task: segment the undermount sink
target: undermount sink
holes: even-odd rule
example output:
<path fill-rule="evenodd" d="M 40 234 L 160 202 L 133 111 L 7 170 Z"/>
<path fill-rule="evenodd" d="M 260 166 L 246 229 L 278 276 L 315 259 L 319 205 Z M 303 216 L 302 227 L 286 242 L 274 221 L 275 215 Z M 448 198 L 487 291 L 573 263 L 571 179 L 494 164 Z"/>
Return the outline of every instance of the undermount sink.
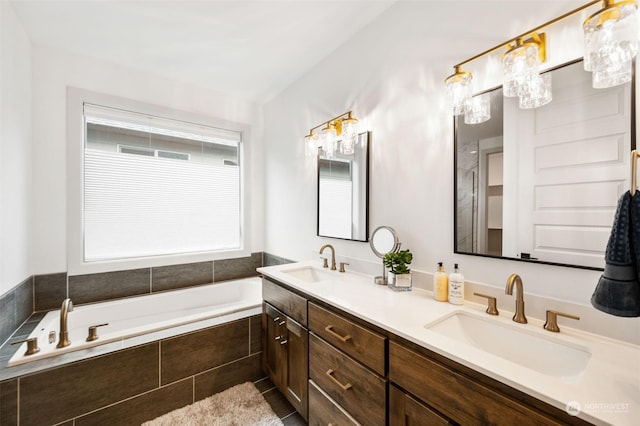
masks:
<path fill-rule="evenodd" d="M 335 270 L 333 273 L 328 271 L 310 266 L 300 268 L 287 270 L 283 270 L 282 272 L 300 280 L 311 283 L 322 281 L 331 280 L 337 278 Z"/>
<path fill-rule="evenodd" d="M 465 312 L 457 311 L 442 319 L 426 325 L 425 328 L 441 335 L 458 341 L 544 374 L 561 377 L 570 377 L 578 375 L 585 369 L 591 356 L 588 348 L 558 340 L 552 336 L 546 337 L 529 330 L 520 329 L 520 325 L 505 324 L 494 318 L 484 318 Z"/>

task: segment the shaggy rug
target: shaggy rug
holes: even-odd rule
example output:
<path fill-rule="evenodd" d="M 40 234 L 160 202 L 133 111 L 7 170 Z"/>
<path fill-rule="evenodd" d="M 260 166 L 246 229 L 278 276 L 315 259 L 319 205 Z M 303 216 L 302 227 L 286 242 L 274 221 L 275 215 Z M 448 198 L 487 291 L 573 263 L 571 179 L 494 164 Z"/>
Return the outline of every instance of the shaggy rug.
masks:
<path fill-rule="evenodd" d="M 213 426 L 282 426 L 283 424 L 252 382 L 246 382 L 182 408 L 173 411 L 143 424 L 142 426 L 172 426 L 179 425 L 198 426 L 202 425 Z"/>

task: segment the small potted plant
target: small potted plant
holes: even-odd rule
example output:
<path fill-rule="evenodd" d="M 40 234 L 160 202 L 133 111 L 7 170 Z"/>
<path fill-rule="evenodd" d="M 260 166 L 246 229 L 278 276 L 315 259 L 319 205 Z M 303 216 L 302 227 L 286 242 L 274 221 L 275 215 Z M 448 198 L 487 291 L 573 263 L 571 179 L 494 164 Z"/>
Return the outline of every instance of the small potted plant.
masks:
<path fill-rule="evenodd" d="M 389 287 L 398 291 L 410 291 L 412 287 L 411 275 L 409 265 L 411 264 L 413 256 L 409 249 L 387 253 L 384 258 L 384 263 L 387 268 L 390 268 L 388 283 Z"/>

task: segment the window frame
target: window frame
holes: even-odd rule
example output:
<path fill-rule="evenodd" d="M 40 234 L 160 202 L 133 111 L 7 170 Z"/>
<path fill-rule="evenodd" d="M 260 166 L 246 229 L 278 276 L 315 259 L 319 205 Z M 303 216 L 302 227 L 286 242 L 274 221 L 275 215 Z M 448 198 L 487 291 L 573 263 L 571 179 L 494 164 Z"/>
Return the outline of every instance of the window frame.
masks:
<path fill-rule="evenodd" d="M 67 267 L 69 275 L 74 275 L 161 266 L 175 264 L 200 262 L 251 256 L 250 185 L 250 173 L 249 169 L 250 159 L 250 129 L 249 125 L 219 119 L 192 112 L 176 110 L 171 108 L 72 87 L 67 87 Z M 240 166 L 240 198 L 241 202 L 240 215 L 240 249 L 234 249 L 165 255 L 85 262 L 84 255 L 84 150 L 85 137 L 84 108 L 85 103 L 126 110 L 149 115 L 235 131 L 241 134 L 238 151 Z"/>

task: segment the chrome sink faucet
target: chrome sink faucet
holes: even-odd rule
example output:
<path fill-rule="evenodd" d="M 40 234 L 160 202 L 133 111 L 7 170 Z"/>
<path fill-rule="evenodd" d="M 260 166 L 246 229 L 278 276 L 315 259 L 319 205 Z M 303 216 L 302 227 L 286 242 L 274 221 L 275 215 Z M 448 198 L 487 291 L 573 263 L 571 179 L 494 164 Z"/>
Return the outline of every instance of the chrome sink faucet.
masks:
<path fill-rule="evenodd" d="M 68 336 L 68 313 L 73 311 L 73 304 L 70 298 L 66 298 L 62 303 L 61 307 L 60 318 L 59 343 L 55 346 L 58 348 L 63 348 L 70 345 L 71 341 L 70 343 Z"/>
<path fill-rule="evenodd" d="M 329 244 L 324 244 L 320 249 L 319 254 L 323 254 L 323 252 L 326 248 L 330 248 L 331 250 L 331 270 L 336 270 L 335 250 L 333 246 Z M 328 267 L 327 263 L 325 258 L 324 268 Z"/>
<path fill-rule="evenodd" d="M 517 292 L 516 299 L 516 306 L 515 313 L 513 317 L 513 321 L 524 324 L 528 323 L 525 313 L 523 287 L 523 283 L 521 277 L 517 274 L 513 274 L 509 276 L 507 281 L 505 290 L 505 294 L 509 295 L 513 295 L 513 288 L 515 283 Z"/>

